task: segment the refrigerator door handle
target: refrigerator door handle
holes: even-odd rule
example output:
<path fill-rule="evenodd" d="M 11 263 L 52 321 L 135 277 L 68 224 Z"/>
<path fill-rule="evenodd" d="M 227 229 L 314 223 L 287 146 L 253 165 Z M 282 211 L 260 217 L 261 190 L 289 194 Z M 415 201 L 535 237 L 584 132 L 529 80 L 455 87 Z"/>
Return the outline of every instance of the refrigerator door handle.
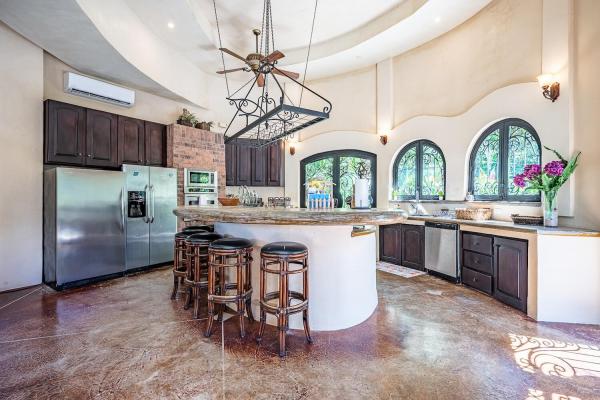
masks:
<path fill-rule="evenodd" d="M 150 185 L 150 190 L 152 201 L 151 208 L 152 214 L 150 219 L 150 223 L 153 223 L 155 219 L 155 190 L 154 185 Z"/>
<path fill-rule="evenodd" d="M 143 219 L 145 223 L 149 223 L 151 221 L 150 220 L 148 212 L 149 208 L 148 209 L 149 195 L 149 186 L 148 184 L 144 186 L 144 191 L 146 194 L 146 196 L 144 204 L 144 208 L 145 210 L 144 215 L 145 215 Z"/>
<path fill-rule="evenodd" d="M 124 233 L 125 231 L 125 222 L 126 224 L 125 217 L 126 212 L 125 199 L 125 188 L 122 188 L 121 193 L 121 223 L 122 221 L 121 229 Z"/>

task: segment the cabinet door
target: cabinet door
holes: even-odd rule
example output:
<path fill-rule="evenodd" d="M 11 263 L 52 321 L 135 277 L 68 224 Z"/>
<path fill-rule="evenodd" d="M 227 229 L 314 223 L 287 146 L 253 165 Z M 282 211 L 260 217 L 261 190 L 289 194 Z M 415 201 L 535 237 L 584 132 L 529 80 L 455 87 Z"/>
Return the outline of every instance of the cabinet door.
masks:
<path fill-rule="evenodd" d="M 46 100 L 44 110 L 44 118 L 45 162 L 52 163 L 83 165 L 85 157 L 85 108 L 55 101 Z"/>
<path fill-rule="evenodd" d="M 145 161 L 146 165 L 155 166 L 162 166 L 166 165 L 166 129 L 165 125 L 147 121 L 145 123 Z"/>
<path fill-rule="evenodd" d="M 86 142 L 87 156 L 85 162 L 87 166 L 110 167 L 118 167 L 118 129 L 117 125 L 118 121 L 117 115 L 100 111 L 88 109 L 86 112 L 87 116 L 86 121 Z"/>
<path fill-rule="evenodd" d="M 145 135 L 144 132 L 144 121 L 128 117 L 120 116 L 118 118 L 118 164 L 137 164 L 144 165 L 144 152 Z"/>
<path fill-rule="evenodd" d="M 266 178 L 267 172 L 268 147 L 262 147 L 258 148 L 254 147 L 251 149 L 252 167 L 252 171 L 251 182 L 252 186 L 266 186 L 267 180 Z"/>
<path fill-rule="evenodd" d="M 392 225 L 386 225 L 380 226 L 379 246 L 380 248 L 380 260 L 400 265 L 401 261 L 401 226 L 397 224 Z"/>
<path fill-rule="evenodd" d="M 527 258 L 528 254 L 526 241 L 495 237 L 494 242 L 495 251 L 494 254 L 494 297 L 499 300 L 520 310 L 526 312 L 527 308 L 527 269 Z"/>
<path fill-rule="evenodd" d="M 225 146 L 225 157 L 226 179 L 226 186 L 235 186 L 237 181 L 236 176 L 237 176 L 237 172 L 236 168 L 237 164 L 237 147 L 235 143 L 226 143 Z"/>
<path fill-rule="evenodd" d="M 420 270 L 424 270 L 424 226 L 412 225 L 408 225 L 402 224 L 402 232 L 401 265 L 407 267 Z"/>
<path fill-rule="evenodd" d="M 274 143 L 273 143 L 267 147 L 268 158 L 267 163 L 267 186 L 284 186 L 284 176 L 285 170 L 284 165 L 285 161 L 284 152 L 284 142 L 280 140 Z"/>
<path fill-rule="evenodd" d="M 236 185 L 245 185 L 250 186 L 252 183 L 251 177 L 252 165 L 251 146 L 246 142 L 238 141 L 236 148 L 237 157 L 236 166 Z"/>

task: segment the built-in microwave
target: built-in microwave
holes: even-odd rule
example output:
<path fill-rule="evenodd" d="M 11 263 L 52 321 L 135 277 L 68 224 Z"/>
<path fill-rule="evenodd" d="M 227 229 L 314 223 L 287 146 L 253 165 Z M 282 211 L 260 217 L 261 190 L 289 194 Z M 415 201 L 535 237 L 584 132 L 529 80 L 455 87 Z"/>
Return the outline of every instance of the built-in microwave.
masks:
<path fill-rule="evenodd" d="M 184 168 L 184 188 L 203 187 L 209 186 L 213 187 L 217 186 L 217 177 L 215 171 L 208 171 Z"/>

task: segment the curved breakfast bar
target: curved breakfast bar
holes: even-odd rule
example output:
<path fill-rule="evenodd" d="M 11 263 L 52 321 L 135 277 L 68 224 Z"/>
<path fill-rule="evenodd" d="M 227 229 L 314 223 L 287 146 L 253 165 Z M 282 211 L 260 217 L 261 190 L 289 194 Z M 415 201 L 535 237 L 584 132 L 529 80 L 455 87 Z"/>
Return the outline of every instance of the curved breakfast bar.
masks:
<path fill-rule="evenodd" d="M 256 316 L 258 311 L 260 247 L 268 243 L 278 241 L 295 241 L 305 244 L 309 250 L 309 317 L 312 330 L 330 331 L 348 328 L 364 322 L 373 312 L 378 302 L 376 287 L 376 241 L 374 229 L 354 229 L 356 225 L 367 226 L 401 223 L 408 215 L 402 210 L 373 209 L 365 210 L 339 209 L 300 209 L 233 207 L 211 207 L 180 207 L 174 210 L 174 214 L 182 218 L 200 223 L 214 224 L 216 232 L 252 240 L 255 246 L 254 259 L 252 267 L 252 285 L 254 289 L 252 303 Z M 302 315 L 292 315 L 289 320 L 290 328 L 302 329 Z M 290 290 L 299 290 L 300 282 L 290 278 Z M 276 283 L 276 278 L 266 283 L 272 288 Z M 273 317 L 266 322 L 275 326 L 276 322 Z"/>

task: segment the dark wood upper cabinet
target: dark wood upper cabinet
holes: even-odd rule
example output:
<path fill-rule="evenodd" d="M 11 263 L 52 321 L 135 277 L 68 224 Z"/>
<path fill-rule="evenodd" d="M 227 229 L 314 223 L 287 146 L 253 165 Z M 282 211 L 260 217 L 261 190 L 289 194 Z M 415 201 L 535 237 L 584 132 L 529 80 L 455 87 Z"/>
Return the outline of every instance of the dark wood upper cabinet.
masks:
<path fill-rule="evenodd" d="M 494 291 L 493 296 L 497 299 L 522 311 L 526 312 L 527 308 L 527 290 L 528 274 L 527 261 L 528 253 L 526 241 L 504 238 L 494 237 Z"/>
<path fill-rule="evenodd" d="M 252 147 L 251 150 L 252 167 L 251 186 L 266 186 L 267 182 L 267 147 Z"/>
<path fill-rule="evenodd" d="M 284 177 L 285 171 L 284 164 L 285 160 L 284 153 L 284 142 L 280 140 L 275 143 L 273 143 L 267 147 L 267 177 L 266 186 L 284 186 Z"/>
<path fill-rule="evenodd" d="M 226 143 L 225 148 L 226 186 L 235 186 L 236 184 L 237 168 L 236 170 L 237 162 L 237 147 L 235 143 Z"/>
<path fill-rule="evenodd" d="M 166 163 L 166 128 L 164 125 L 147 121 L 145 123 L 145 164 L 153 166 L 164 166 Z"/>
<path fill-rule="evenodd" d="M 380 260 L 391 263 L 401 265 L 401 225 L 397 224 L 392 225 L 384 225 L 380 226 L 379 246 L 380 248 Z"/>
<path fill-rule="evenodd" d="M 249 144 L 244 142 L 238 141 L 236 148 L 237 159 L 236 164 L 236 185 L 243 185 L 250 186 L 252 183 L 252 148 Z"/>
<path fill-rule="evenodd" d="M 86 112 L 86 141 L 87 157 L 84 163 L 89 166 L 110 167 L 118 167 L 118 129 L 117 125 L 118 121 L 117 115 L 100 111 L 88 109 Z"/>
<path fill-rule="evenodd" d="M 402 224 L 401 257 L 401 265 L 410 268 L 420 270 L 424 270 L 424 247 L 425 243 L 424 236 L 425 231 L 423 225 L 410 225 Z"/>
<path fill-rule="evenodd" d="M 144 121 L 138 119 L 122 116 L 118 116 L 118 140 L 119 144 L 118 149 L 118 164 L 138 164 L 143 165 L 145 161 L 145 155 L 144 151 L 145 143 Z"/>
<path fill-rule="evenodd" d="M 45 161 L 48 163 L 56 163 L 80 165 L 84 163 L 86 149 L 85 147 L 86 125 L 85 108 L 69 104 L 53 101 L 46 101 L 44 105 L 45 155 Z"/>

